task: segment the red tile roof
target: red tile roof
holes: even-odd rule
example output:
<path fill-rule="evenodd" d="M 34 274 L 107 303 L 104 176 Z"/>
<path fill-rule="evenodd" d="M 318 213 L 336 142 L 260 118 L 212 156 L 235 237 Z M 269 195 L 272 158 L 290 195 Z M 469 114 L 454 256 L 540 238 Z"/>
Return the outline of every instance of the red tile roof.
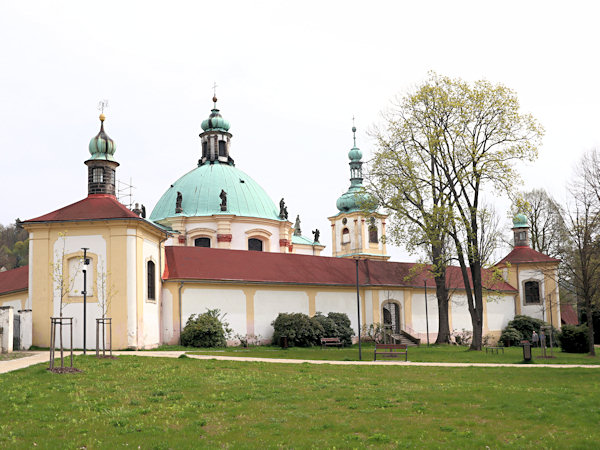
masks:
<path fill-rule="evenodd" d="M 25 223 L 37 222 L 68 221 L 80 220 L 119 219 L 141 219 L 137 215 L 128 209 L 117 200 L 115 196 L 104 194 L 92 194 L 82 200 L 49 213 L 36 218 L 25 221 Z"/>
<path fill-rule="evenodd" d="M 553 262 L 558 264 L 559 260 L 539 252 L 529 247 L 521 246 L 517 246 L 519 247 L 514 247 L 512 251 L 497 264 L 509 263 L 513 264 L 520 263 L 548 263 Z"/>
<path fill-rule="evenodd" d="M 169 246 L 165 248 L 166 264 L 164 278 L 171 280 L 218 281 L 261 283 L 353 286 L 356 282 L 356 263 L 351 259 L 304 255 L 190 247 Z M 372 261 L 360 260 L 359 265 L 359 285 L 364 286 L 385 286 L 422 287 L 424 280 L 429 288 L 435 288 L 435 283 L 426 266 L 418 264 L 381 261 Z M 464 287 L 459 267 L 450 267 L 448 279 L 452 289 L 460 289 Z M 498 290 L 516 292 L 514 288 L 502 280 L 487 287 Z M 484 270 L 485 277 L 491 280 L 491 272 Z"/>
<path fill-rule="evenodd" d="M 0 272 L 0 294 L 7 294 L 12 292 L 16 292 L 28 289 L 28 266 L 21 267 L 3 272 Z"/>
<path fill-rule="evenodd" d="M 561 318 L 561 322 L 564 324 L 575 325 L 579 324 L 577 313 L 574 308 L 573 305 L 565 303 L 560 305 Z"/>

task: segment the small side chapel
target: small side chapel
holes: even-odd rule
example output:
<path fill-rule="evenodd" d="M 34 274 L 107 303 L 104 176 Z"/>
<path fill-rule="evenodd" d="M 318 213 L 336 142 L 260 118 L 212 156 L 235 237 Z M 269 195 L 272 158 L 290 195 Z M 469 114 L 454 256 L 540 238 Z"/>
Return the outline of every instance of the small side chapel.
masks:
<path fill-rule="evenodd" d="M 389 261 L 385 241 L 387 215 L 375 211 L 367 215 L 361 210 L 362 180 L 362 153 L 356 144 L 356 127 L 352 128 L 354 145 L 348 154 L 350 162 L 350 188 L 337 199 L 337 213 L 329 217 L 332 233 L 332 257 L 320 255 L 325 247 L 319 243 L 319 230 L 314 230 L 312 239 L 302 235 L 300 216 L 292 224 L 283 198 L 277 206 L 257 182 L 235 166 L 229 122 L 222 117 L 214 96 L 211 114 L 201 125 L 199 155 L 189 155 L 193 167 L 169 186 L 147 219 L 141 209 L 130 210 L 115 197 L 116 171 L 119 165 L 115 158 L 116 144 L 105 132 L 105 115 L 100 115 L 100 131 L 88 144 L 90 156 L 86 161 L 88 197 L 22 223 L 30 235 L 29 266 L 0 273 L 0 306 L 12 306 L 15 311 L 32 310 L 32 345 L 47 347 L 50 343 L 50 318 L 61 315 L 61 300 L 51 268 L 62 266 L 74 280 L 63 302 L 62 315 L 74 319 L 73 346 L 83 348 L 83 283 L 82 262 L 84 248 L 89 262 L 86 268 L 86 347 L 95 348 L 95 320 L 103 315 L 101 306 L 110 296 L 106 314 L 113 320 L 112 349 L 142 349 L 177 343 L 189 316 L 217 308 L 225 314 L 236 335 L 253 335 L 268 343 L 273 333 L 271 323 L 280 312 L 301 312 L 306 314 L 346 312 L 356 333 L 358 328 L 356 283 L 358 270 L 360 319 L 362 328 L 373 323 L 384 323 L 398 339 L 405 338 L 412 342 L 437 336 L 437 304 L 434 281 L 424 265 Z M 518 215 L 514 221 L 515 248 L 498 263 L 504 280 L 488 277 L 484 305 L 484 333 L 495 339 L 515 314 L 525 314 L 561 325 L 561 315 L 557 282 L 558 261 L 529 248 L 527 220 Z M 452 294 L 449 314 L 451 330 L 472 329 L 464 288 L 458 267 L 449 267 L 448 283 Z"/>

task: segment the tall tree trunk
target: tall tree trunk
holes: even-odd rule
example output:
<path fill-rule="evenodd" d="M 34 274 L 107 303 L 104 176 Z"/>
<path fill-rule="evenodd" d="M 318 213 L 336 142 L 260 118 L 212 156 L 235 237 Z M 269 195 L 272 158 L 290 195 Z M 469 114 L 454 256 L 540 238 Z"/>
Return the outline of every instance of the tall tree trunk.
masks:
<path fill-rule="evenodd" d="M 470 349 L 473 350 L 482 350 L 483 312 L 483 301 L 481 269 L 481 265 L 479 262 L 473 261 L 470 265 L 473 288 L 474 309 L 474 313 L 471 314 L 473 333 Z"/>
<path fill-rule="evenodd" d="M 586 298 L 585 305 L 587 326 L 588 326 L 589 356 L 595 356 L 594 335 L 593 312 L 592 302 L 590 298 Z"/>
<path fill-rule="evenodd" d="M 438 334 L 435 344 L 446 344 L 450 343 L 449 314 L 448 315 L 449 292 L 446 284 L 445 267 L 443 270 L 443 275 L 435 275 L 436 293 L 438 305 Z"/>
<path fill-rule="evenodd" d="M 443 246 L 434 244 L 431 245 L 432 253 L 432 262 L 433 274 L 436 286 L 436 293 L 438 308 L 438 333 L 435 344 L 446 344 L 450 342 L 449 316 L 448 312 L 449 292 L 446 283 L 446 263 Z M 444 243 L 443 239 L 438 238 L 434 241 L 438 243 Z"/>

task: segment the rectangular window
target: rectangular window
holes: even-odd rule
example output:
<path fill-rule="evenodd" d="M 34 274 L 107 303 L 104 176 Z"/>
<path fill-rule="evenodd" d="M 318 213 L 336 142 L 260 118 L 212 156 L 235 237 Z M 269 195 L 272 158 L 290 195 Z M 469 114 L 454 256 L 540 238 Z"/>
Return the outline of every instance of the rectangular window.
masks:
<path fill-rule="evenodd" d="M 92 176 L 93 180 L 91 180 L 95 183 L 103 183 L 104 181 L 104 172 L 103 168 L 99 167 L 101 168 L 93 168 L 92 171 Z"/>
<path fill-rule="evenodd" d="M 226 142 L 224 141 L 220 141 L 218 142 L 219 152 L 219 156 L 226 156 Z"/>
<path fill-rule="evenodd" d="M 528 281 L 524 283 L 525 303 L 526 305 L 539 304 L 541 303 L 540 299 L 540 295 L 539 282 L 535 281 Z"/>

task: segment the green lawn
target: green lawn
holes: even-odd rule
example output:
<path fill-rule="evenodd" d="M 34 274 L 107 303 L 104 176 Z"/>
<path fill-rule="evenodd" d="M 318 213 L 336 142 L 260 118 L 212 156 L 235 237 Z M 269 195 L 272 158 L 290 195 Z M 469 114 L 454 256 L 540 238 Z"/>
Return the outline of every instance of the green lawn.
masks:
<path fill-rule="evenodd" d="M 596 370 L 584 369 L 447 368 L 443 367 L 295 365 L 229 361 L 155 358 L 126 356 L 113 360 L 78 356 L 75 363 L 84 373 L 64 375 L 50 373 L 39 365 L 0 376 L 0 447 L 39 448 L 113 448 L 127 445 L 134 448 L 180 448 L 232 446 L 238 448 L 379 447 L 448 448 L 551 447 L 594 448 L 600 441 L 600 376 Z"/>
<path fill-rule="evenodd" d="M 359 360 L 358 345 L 352 347 L 340 349 L 334 348 L 321 349 L 320 347 L 304 348 L 297 347 L 284 349 L 277 347 L 266 346 L 252 347 L 245 349 L 238 347 L 229 347 L 225 349 L 212 349 L 200 350 L 196 348 L 182 347 L 167 347 L 165 348 L 185 350 L 191 353 L 209 355 L 213 354 L 246 357 L 277 358 L 317 360 Z M 513 347 L 505 348 L 504 353 L 495 354 L 475 351 L 469 351 L 467 347 L 453 346 L 430 346 L 422 345 L 418 347 L 409 347 L 408 352 L 408 360 L 416 362 L 449 362 L 472 363 L 523 363 L 523 352 L 521 347 Z M 539 359 L 541 349 L 533 348 L 533 364 L 591 364 L 600 365 L 600 357 L 590 357 L 585 354 L 574 354 L 561 352 L 560 349 L 554 349 L 554 359 Z M 374 349 L 372 344 L 362 345 L 362 359 L 372 361 Z M 549 348 L 546 354 L 550 354 Z"/>

